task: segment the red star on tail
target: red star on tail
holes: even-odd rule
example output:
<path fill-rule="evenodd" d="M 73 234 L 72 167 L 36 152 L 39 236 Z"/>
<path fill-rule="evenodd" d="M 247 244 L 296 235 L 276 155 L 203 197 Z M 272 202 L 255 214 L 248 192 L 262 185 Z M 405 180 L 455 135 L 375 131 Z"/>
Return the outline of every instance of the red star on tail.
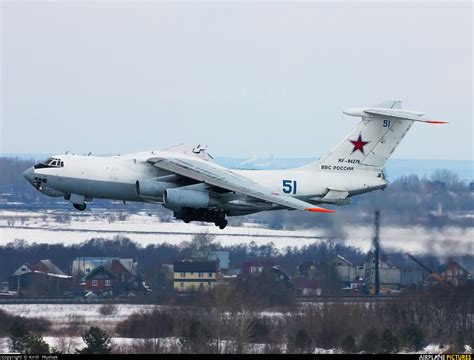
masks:
<path fill-rule="evenodd" d="M 360 133 L 357 140 L 349 140 L 354 146 L 352 153 L 353 153 L 358 150 L 362 152 L 365 156 L 364 150 L 364 146 L 370 142 L 366 141 L 363 141 L 361 135 Z"/>

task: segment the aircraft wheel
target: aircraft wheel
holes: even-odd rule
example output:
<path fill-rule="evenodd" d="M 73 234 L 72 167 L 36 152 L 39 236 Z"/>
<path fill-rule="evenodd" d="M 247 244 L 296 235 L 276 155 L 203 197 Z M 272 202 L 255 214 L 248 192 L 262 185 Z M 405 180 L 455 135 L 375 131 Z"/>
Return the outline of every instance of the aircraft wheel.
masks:
<path fill-rule="evenodd" d="M 222 229 L 223 229 L 227 226 L 228 222 L 228 221 L 224 219 L 225 220 L 222 220 L 219 224 L 219 228 Z"/>
<path fill-rule="evenodd" d="M 84 211 L 86 208 L 86 204 L 84 203 L 82 204 L 73 204 L 74 208 L 75 208 L 80 211 Z"/>

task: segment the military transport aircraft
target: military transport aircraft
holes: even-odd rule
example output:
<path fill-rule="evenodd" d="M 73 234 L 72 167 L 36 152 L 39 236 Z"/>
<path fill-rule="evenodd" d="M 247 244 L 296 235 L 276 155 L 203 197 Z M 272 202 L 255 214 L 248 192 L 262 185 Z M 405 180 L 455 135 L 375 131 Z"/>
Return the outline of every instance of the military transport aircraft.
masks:
<path fill-rule="evenodd" d="M 321 204 L 348 205 L 352 196 L 387 187 L 383 169 L 385 163 L 415 121 L 436 124 L 445 122 L 429 120 L 421 112 L 402 110 L 400 101 L 388 101 L 371 108 L 352 108 L 343 112 L 347 115 L 361 117 L 362 121 L 332 150 L 319 160 L 298 168 L 283 170 L 232 170 L 215 164 L 203 145 L 179 145 L 163 150 L 143 152 L 119 156 L 88 156 L 72 154 L 56 155 L 26 170 L 23 175 L 37 190 L 48 196 L 63 197 L 71 202 L 75 208 L 81 211 L 86 210 L 86 203 L 95 198 L 156 203 L 174 211 L 175 217 L 187 223 L 193 220 L 211 222 L 223 229 L 227 224 L 226 216 L 236 216 L 277 209 L 292 209 L 324 213 L 335 212 L 315 205 Z"/>

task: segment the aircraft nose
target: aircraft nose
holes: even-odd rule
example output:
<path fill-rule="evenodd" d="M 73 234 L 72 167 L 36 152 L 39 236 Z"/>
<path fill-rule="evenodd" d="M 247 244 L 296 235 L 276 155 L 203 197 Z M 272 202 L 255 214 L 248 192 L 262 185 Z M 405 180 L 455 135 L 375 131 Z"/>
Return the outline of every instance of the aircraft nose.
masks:
<path fill-rule="evenodd" d="M 34 177 L 34 168 L 33 166 L 27 169 L 27 170 L 23 172 L 23 176 L 24 176 L 26 180 L 31 181 L 33 181 Z"/>

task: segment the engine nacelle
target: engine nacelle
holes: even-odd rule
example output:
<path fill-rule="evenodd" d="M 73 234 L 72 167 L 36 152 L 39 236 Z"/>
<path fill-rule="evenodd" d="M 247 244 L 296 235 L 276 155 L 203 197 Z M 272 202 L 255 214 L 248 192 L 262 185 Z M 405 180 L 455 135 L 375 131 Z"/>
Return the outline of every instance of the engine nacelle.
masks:
<path fill-rule="evenodd" d="M 162 198 L 164 193 L 165 189 L 170 188 L 176 187 L 177 185 L 173 183 L 165 182 L 161 181 L 145 180 L 137 180 L 135 184 L 136 191 L 137 195 L 144 197 L 155 198 Z"/>
<path fill-rule="evenodd" d="M 210 195 L 208 191 L 199 191 L 187 189 L 180 188 L 170 189 L 169 188 L 164 191 L 163 196 L 163 200 L 165 204 L 172 206 L 186 207 L 197 208 L 204 208 L 213 207 L 218 205 L 218 200 Z"/>

